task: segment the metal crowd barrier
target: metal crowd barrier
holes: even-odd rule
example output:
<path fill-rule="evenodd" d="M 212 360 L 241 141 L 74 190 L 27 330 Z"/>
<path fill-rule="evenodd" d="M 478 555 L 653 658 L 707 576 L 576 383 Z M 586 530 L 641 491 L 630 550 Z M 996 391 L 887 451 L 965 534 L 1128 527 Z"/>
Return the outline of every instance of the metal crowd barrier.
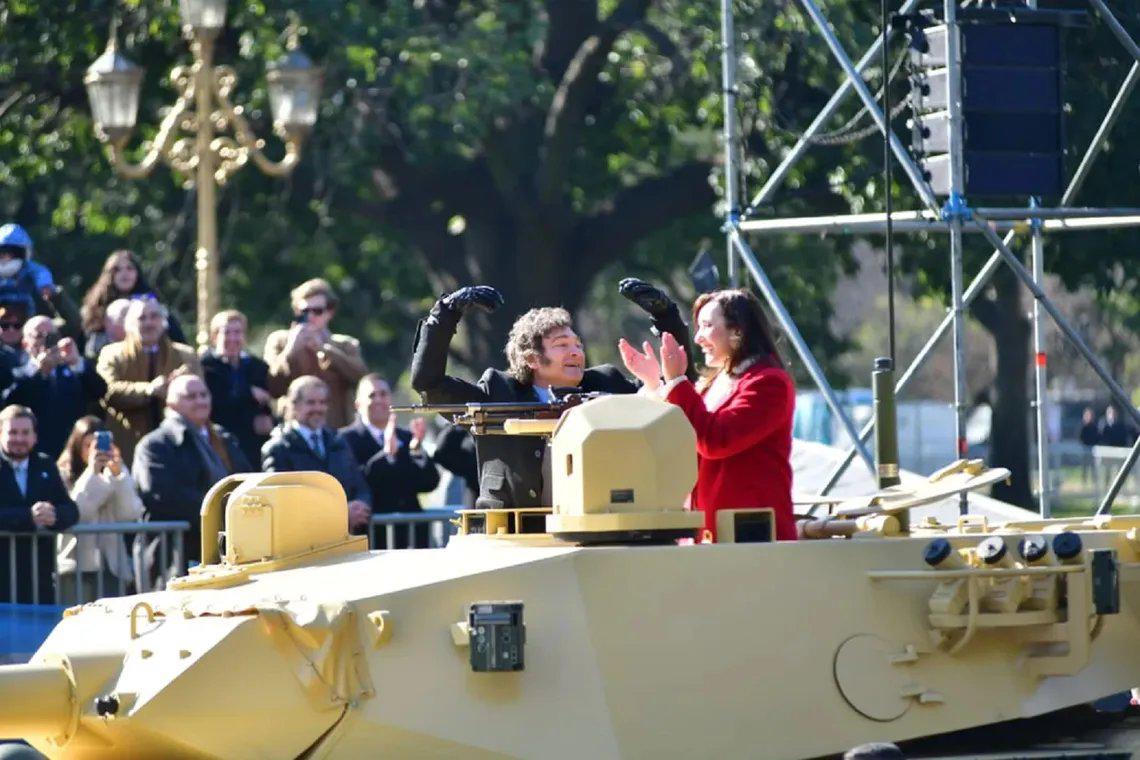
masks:
<path fill-rule="evenodd" d="M 49 550 L 40 546 L 42 540 L 50 539 L 53 585 L 52 598 L 57 606 L 61 603 L 61 582 L 68 576 L 73 576 L 74 596 L 69 603 L 80 603 L 107 596 L 108 571 L 105 559 L 98 570 L 81 570 L 77 560 L 73 573 L 60 574 L 57 537 L 112 535 L 121 536 L 158 535 L 159 543 L 155 565 L 163 570 L 171 567 L 176 574 L 185 574 L 185 534 L 190 528 L 190 523 L 181 521 L 80 523 L 63 532 L 43 531 L 35 533 L 0 531 L 0 546 L 7 547 L 7 581 L 8 599 L 13 602 L 17 600 L 21 570 L 30 575 L 32 600 L 41 604 L 39 564 L 40 552 Z M 31 555 L 29 567 L 17 567 L 17 547 L 30 544 Z M 115 576 L 115 595 L 122 596 L 128 592 L 127 583 L 123 578 Z M 94 576 L 94 594 L 89 600 L 85 591 L 85 576 Z M 133 554 L 125 542 L 124 549 L 129 557 Z M 138 563 L 131 561 L 136 573 Z"/>
<path fill-rule="evenodd" d="M 1131 453 L 1131 446 L 1122 446 L 1094 445 L 1091 452 L 1094 476 L 1096 485 L 1103 490 L 1107 488 L 1114 475 Z M 1126 482 L 1124 492 L 1135 498 L 1140 492 L 1140 470 L 1134 469 L 1131 475 Z"/>
<path fill-rule="evenodd" d="M 371 548 L 403 549 L 412 548 L 443 548 L 455 530 L 450 521 L 458 515 L 457 509 L 428 509 L 417 512 L 402 512 L 373 514 L 368 525 L 369 544 Z M 424 535 L 416 526 L 425 526 L 427 547 L 417 547 L 417 537 L 421 539 L 418 543 L 424 543 Z M 383 528 L 383 544 L 377 544 L 378 528 Z"/>

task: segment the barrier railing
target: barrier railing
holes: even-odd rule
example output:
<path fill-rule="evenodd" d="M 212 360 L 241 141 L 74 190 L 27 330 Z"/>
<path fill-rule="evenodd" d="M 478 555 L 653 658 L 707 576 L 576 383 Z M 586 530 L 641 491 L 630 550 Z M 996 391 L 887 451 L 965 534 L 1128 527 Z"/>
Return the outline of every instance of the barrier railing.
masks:
<path fill-rule="evenodd" d="M 185 573 L 185 535 L 191 524 L 180 521 L 155 522 L 81 523 L 63 532 L 45 531 L 35 533 L 0 531 L 0 579 L 0 602 L 55 604 L 78 604 L 100 598 L 151 589 L 151 564 L 160 576 Z M 379 549 L 436 548 L 446 546 L 455 529 L 450 522 L 457 514 L 457 510 L 444 508 L 412 512 L 383 513 L 372 515 L 368 526 L 369 546 Z M 57 539 L 88 537 L 94 539 L 105 534 L 118 537 L 131 561 L 133 581 L 110 571 L 101 551 L 99 569 L 84 568 L 80 548 L 74 550 L 75 558 L 61 566 Z M 140 548 L 127 546 L 122 536 L 151 536 L 158 540 L 153 547 L 153 562 L 140 562 Z"/>
<path fill-rule="evenodd" d="M 73 571 L 61 573 L 57 538 L 84 537 L 115 536 L 128 556 L 132 554 L 123 536 L 154 536 L 157 540 L 154 563 L 164 574 L 168 569 L 177 575 L 185 572 L 185 534 L 190 528 L 190 523 L 181 521 L 80 523 L 63 532 L 43 531 L 35 533 L 0 531 L 0 566 L 6 570 L 7 582 L 0 584 L 0 601 L 31 603 L 77 604 L 108 596 L 108 583 L 114 587 L 116 596 L 127 594 L 129 581 L 108 571 L 108 564 L 100 550 L 100 567 L 96 569 L 83 569 L 78 547 Z M 140 562 L 131 561 L 134 582 L 150 580 L 139 576 Z M 46 584 L 51 586 L 50 593 L 42 587 Z"/>
<path fill-rule="evenodd" d="M 440 548 L 446 545 L 454 530 L 450 520 L 456 517 L 457 511 L 453 509 L 428 509 L 418 512 L 377 513 L 371 517 L 368 529 L 369 546 L 374 549 Z"/>
<path fill-rule="evenodd" d="M 1107 488 L 1109 483 L 1131 452 L 1131 448 L 1127 446 L 1096 445 L 1091 448 L 1092 468 L 1096 485 L 1102 489 Z M 1125 482 L 1122 493 L 1130 496 L 1134 501 L 1140 493 L 1140 471 L 1134 469 L 1132 473 Z"/>

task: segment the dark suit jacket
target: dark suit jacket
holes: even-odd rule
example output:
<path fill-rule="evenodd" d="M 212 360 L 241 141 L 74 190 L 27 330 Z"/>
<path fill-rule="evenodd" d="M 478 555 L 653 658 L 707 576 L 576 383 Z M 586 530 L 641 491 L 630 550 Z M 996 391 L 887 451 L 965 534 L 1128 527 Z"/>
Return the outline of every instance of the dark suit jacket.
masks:
<path fill-rule="evenodd" d="M 488 368 L 476 384 L 446 374 L 446 362 L 449 345 L 458 325 L 459 315 L 437 302 L 428 316 L 419 323 L 411 368 L 411 386 L 421 393 L 425 403 L 516 402 L 539 401 L 532 384 L 523 384 L 505 372 Z M 542 463 L 546 443 L 544 438 L 536 436 L 475 436 L 480 472 L 480 495 L 476 502 L 477 508 L 510 508 L 540 506 L 543 482 Z M 611 364 L 587 368 L 580 384 L 575 390 L 581 392 L 634 393 L 638 387 Z M 660 327 L 688 345 L 688 331 L 678 318 L 678 325 Z"/>
<path fill-rule="evenodd" d="M 97 371 L 95 362 L 84 359 L 84 367 L 78 375 L 66 367 L 58 367 L 46 377 L 27 365 L 21 369 L 6 399 L 8 403 L 25 405 L 32 409 L 37 418 L 38 449 L 54 459 L 60 455 L 76 421 L 90 411 L 106 393 L 107 384 Z"/>
<path fill-rule="evenodd" d="M 258 404 L 252 395 L 251 388 L 256 387 L 268 390 L 268 365 L 262 359 L 246 354 L 242 355 L 238 367 L 234 368 L 219 355 L 210 350 L 201 357 L 203 375 L 212 397 L 212 420 L 223 427 L 238 440 L 243 452 L 251 463 L 259 461 L 261 448 L 269 436 L 257 436 L 253 430 L 253 422 L 256 415 L 272 413 L 269 409 Z"/>
<path fill-rule="evenodd" d="M 373 513 L 421 511 L 417 494 L 431 491 L 439 484 L 439 474 L 433 461 L 422 451 L 412 452 L 409 447 L 411 432 L 402 428 L 395 429 L 400 445 L 395 458 L 389 458 L 359 418 L 353 424 L 340 430 L 339 434 L 350 448 L 370 489 Z"/>
<path fill-rule="evenodd" d="M 189 437 L 194 434 L 181 418 L 167 415 L 157 429 L 143 436 L 135 450 L 132 471 L 149 518 L 155 521 L 181 520 L 190 522 L 191 528 L 184 536 L 187 560 L 200 560 L 200 512 L 204 495 L 217 481 L 212 476 L 195 442 Z M 214 430 L 224 442 L 231 465 L 230 473 L 251 472 L 252 468 L 234 437 L 216 424 Z"/>
<path fill-rule="evenodd" d="M 70 497 L 54 461 L 46 455 L 36 452 L 28 458 L 27 495 L 20 494 L 12 466 L 6 458 L 0 458 L 0 530 L 30 534 L 28 539 L 19 536 L 16 540 L 16 596 L 12 598 L 8 570 L 10 566 L 9 543 L 7 539 L 0 540 L 0 578 L 0 602 L 51 604 L 54 600 L 52 573 L 55 565 L 55 534 L 73 526 L 79 519 L 78 509 Z M 38 529 L 33 522 L 30 511 L 31 505 L 39 501 L 48 501 L 56 508 L 56 524 L 49 529 Z M 38 596 L 33 593 L 33 573 L 38 579 Z M 32 543 L 36 545 L 37 556 L 33 558 Z M 29 537 L 39 533 L 38 539 Z"/>
<path fill-rule="evenodd" d="M 359 500 L 371 505 L 371 494 L 349 446 L 335 431 L 325 428 L 321 431 L 325 458 L 318 458 L 308 443 L 293 425 L 277 428 L 262 449 L 262 470 L 268 472 L 322 471 L 335 477 L 345 490 L 347 501 Z"/>
<path fill-rule="evenodd" d="M 466 486 L 466 503 L 473 503 L 479 484 L 478 468 L 474 438 L 466 428 L 448 423 L 439 433 L 436 438 L 436 447 L 432 457 L 435 463 L 462 479 Z"/>

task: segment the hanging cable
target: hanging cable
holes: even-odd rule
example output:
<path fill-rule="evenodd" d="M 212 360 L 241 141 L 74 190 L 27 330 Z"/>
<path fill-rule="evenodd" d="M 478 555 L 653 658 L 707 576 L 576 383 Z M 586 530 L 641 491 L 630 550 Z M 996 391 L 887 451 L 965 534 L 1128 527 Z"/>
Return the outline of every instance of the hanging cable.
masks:
<path fill-rule="evenodd" d="M 892 133 L 891 121 L 890 78 L 889 42 L 890 24 L 888 0 L 881 0 L 881 32 L 883 37 L 881 49 L 884 81 L 882 86 L 883 112 L 887 116 L 883 138 L 884 164 L 884 185 L 886 220 L 886 249 L 888 304 L 888 347 L 892 368 L 897 366 L 896 356 L 895 329 L 893 228 L 892 213 L 893 209 L 892 194 L 892 154 L 890 137 Z"/>

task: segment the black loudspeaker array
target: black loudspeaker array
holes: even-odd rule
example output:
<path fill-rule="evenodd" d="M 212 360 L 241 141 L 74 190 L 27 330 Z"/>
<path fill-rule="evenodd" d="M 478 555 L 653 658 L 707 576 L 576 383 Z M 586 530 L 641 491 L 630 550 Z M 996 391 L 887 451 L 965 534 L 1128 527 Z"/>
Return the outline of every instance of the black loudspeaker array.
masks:
<path fill-rule="evenodd" d="M 1056 25 L 1002 22 L 996 19 L 980 23 L 961 23 L 961 87 L 963 111 L 964 189 L 965 196 L 1056 196 L 1062 193 L 1064 177 L 1062 30 Z M 948 106 L 949 74 L 946 65 L 947 25 L 930 26 L 912 36 L 911 53 L 912 119 L 912 149 L 936 195 L 950 195 L 949 124 Z"/>

